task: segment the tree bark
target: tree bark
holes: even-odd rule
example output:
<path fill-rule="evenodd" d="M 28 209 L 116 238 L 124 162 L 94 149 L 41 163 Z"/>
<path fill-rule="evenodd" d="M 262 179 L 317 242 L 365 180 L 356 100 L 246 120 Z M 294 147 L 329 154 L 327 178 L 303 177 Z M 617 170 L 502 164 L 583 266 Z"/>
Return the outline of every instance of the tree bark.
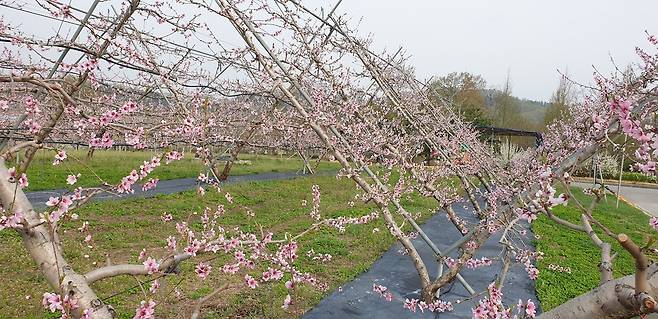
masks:
<path fill-rule="evenodd" d="M 50 224 L 42 222 L 42 218 L 33 208 L 23 191 L 11 179 L 7 168 L 4 164 L 4 160 L 0 158 L 0 202 L 6 209 L 11 208 L 10 214 L 21 213 L 24 217 L 24 227 L 15 230 L 21 235 L 23 244 L 45 277 L 48 284 L 63 296 L 67 295 L 76 300 L 79 307 L 72 315 L 79 318 L 85 309 L 91 309 L 93 319 L 104 319 L 115 318 L 115 313 L 97 297 L 83 276 L 75 272 L 65 259 L 62 252 L 62 248 L 56 237 L 51 236 Z"/>

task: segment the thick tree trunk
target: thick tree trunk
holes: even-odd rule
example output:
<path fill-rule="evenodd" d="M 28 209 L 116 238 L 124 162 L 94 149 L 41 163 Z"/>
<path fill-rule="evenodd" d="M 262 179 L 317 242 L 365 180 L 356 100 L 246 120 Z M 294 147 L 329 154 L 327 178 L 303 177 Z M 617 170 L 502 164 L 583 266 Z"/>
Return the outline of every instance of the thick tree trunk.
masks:
<path fill-rule="evenodd" d="M 579 319 L 602 318 L 617 318 L 621 319 L 632 318 L 641 314 L 640 305 L 634 292 L 635 274 L 609 281 L 594 289 L 589 292 L 570 300 L 563 304 L 539 316 L 540 319 Z M 658 267 L 655 263 L 647 268 L 648 284 L 648 294 L 654 296 L 658 295 Z"/>
<path fill-rule="evenodd" d="M 92 318 L 99 319 L 115 318 L 115 313 L 98 298 L 83 276 L 76 273 L 64 258 L 61 245 L 51 231 L 49 225 L 42 220 L 38 213 L 34 211 L 31 204 L 22 190 L 11 179 L 6 166 L 0 157 L 0 202 L 5 209 L 12 209 L 6 213 L 11 214 L 21 213 L 24 217 L 25 223 L 17 232 L 21 235 L 23 243 L 50 286 L 63 296 L 67 295 L 76 300 L 79 307 L 72 315 L 79 318 L 85 309 L 92 309 Z"/>

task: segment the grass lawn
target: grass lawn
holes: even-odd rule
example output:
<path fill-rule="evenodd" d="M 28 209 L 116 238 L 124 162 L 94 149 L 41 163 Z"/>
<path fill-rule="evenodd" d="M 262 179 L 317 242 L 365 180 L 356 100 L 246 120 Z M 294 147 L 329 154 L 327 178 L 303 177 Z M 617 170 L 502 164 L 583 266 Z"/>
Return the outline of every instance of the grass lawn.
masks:
<path fill-rule="evenodd" d="M 81 174 L 75 187 L 91 187 L 101 185 L 103 181 L 112 184 L 116 184 L 133 169 L 137 169 L 146 160 L 150 160 L 156 153 L 144 151 L 128 151 L 96 150 L 91 160 L 86 158 L 86 151 L 67 150 L 68 159 L 59 165 L 53 166 L 54 151 L 39 151 L 27 172 L 30 183 L 27 191 L 45 190 L 67 188 L 66 179 L 69 174 Z M 301 169 L 303 164 L 302 160 L 296 157 L 290 158 L 284 156 L 243 154 L 238 157 L 242 160 L 249 160 L 251 164 L 236 164 L 232 167 L 231 175 L 242 175 L 267 172 L 273 172 L 296 171 Z M 183 159 L 169 164 L 158 167 L 149 177 L 165 180 L 198 176 L 199 172 L 205 172 L 202 162 L 190 153 L 186 153 Z M 323 161 L 318 166 L 318 170 L 335 170 L 339 169 L 339 164 Z M 14 166 L 14 163 L 6 163 L 10 166 Z"/>
<path fill-rule="evenodd" d="M 622 172 L 622 181 L 634 182 L 651 183 L 656 183 L 656 177 L 648 175 L 638 172 Z M 603 174 L 603 178 L 607 180 L 617 181 L 620 175 L 606 174 Z M 575 176 L 587 178 L 592 178 L 591 172 L 588 174 L 579 174 Z"/>
<path fill-rule="evenodd" d="M 600 260 L 600 251 L 585 233 L 570 230 L 551 221 L 543 215 L 533 223 L 533 231 L 538 237 L 534 242 L 537 249 L 545 253 L 544 259 L 538 262 L 537 267 L 541 270 L 536 286 L 542 309 L 547 311 L 561 304 L 598 286 L 600 278 L 598 267 Z M 618 210 L 615 206 L 615 197 L 609 195 L 607 203 L 603 198 L 595 209 L 594 216 L 616 233 L 626 233 L 639 245 L 646 243 L 646 236 L 655 236 L 655 231 L 648 224 L 649 217 L 642 212 L 621 201 Z M 624 276 L 634 272 L 634 262 L 631 256 L 613 239 L 604 235 L 594 226 L 600 238 L 605 241 L 612 243 L 613 251 L 619 253 L 612 264 L 615 278 Z M 556 215 L 564 219 L 580 224 L 580 211 L 571 204 L 567 207 L 559 206 L 554 209 Z M 580 188 L 574 188 L 574 195 L 588 206 L 592 198 L 584 194 Z M 547 269 L 550 264 L 558 265 L 571 268 L 571 274 Z"/>
<path fill-rule="evenodd" d="M 105 264 L 107 251 L 113 263 L 136 262 L 139 251 L 146 246 L 150 254 L 164 251 L 166 236 L 176 235 L 175 222 L 187 220 L 190 213 L 221 204 L 227 204 L 228 213 L 221 218 L 222 226 L 240 226 L 251 231 L 258 230 L 257 225 L 275 232 L 275 239 L 286 233 L 297 234 L 313 223 L 308 214 L 311 208 L 311 185 L 318 184 L 321 190 L 321 215 L 326 216 L 360 216 L 373 211 L 374 205 L 357 202 L 352 208 L 347 204 L 358 193 L 352 180 L 337 180 L 332 176 L 316 176 L 283 181 L 269 181 L 226 185 L 223 189 L 233 194 L 235 204 L 228 204 L 222 194 L 209 190 L 203 198 L 192 192 L 143 199 L 92 203 L 75 212 L 81 216 L 78 222 L 65 222 L 62 226 L 65 231 L 62 235 L 67 257 L 77 270 L 83 273 L 93 268 L 92 263 Z M 214 257 L 207 255 L 183 264 L 181 274 L 160 280 L 161 288 L 153 298 L 159 303 L 166 299 L 168 303 L 156 306 L 157 318 L 179 318 L 188 316 L 196 300 L 226 282 L 239 282 L 241 287 L 219 295 L 209 301 L 204 310 L 205 318 L 290 318 L 299 316 L 319 302 L 323 296 L 362 273 L 393 244 L 394 240 L 380 218 L 371 224 L 349 226 L 343 235 L 332 229 L 323 229 L 300 239 L 299 264 L 300 270 L 310 272 L 330 287 L 327 291 L 320 291 L 303 285 L 293 293 L 294 303 L 287 312 L 280 307 L 287 292 L 282 282 L 253 290 L 243 284 L 242 276 L 230 276 L 219 274 L 226 257 L 213 261 L 213 270 L 209 278 L 202 283 L 194 274 L 193 269 L 196 262 Z M 41 307 L 41 294 L 51 291 L 22 246 L 19 237 L 12 231 L 2 231 L 0 235 L 0 278 L 6 278 L 0 282 L 0 318 L 41 318 L 52 316 Z M 124 276 L 94 284 L 99 296 L 117 309 L 121 318 L 133 318 L 135 308 L 144 297 L 136 278 Z M 412 213 L 422 213 L 421 221 L 429 217 L 435 204 L 432 200 L 415 196 L 402 202 Z M 89 250 L 81 244 L 83 237 L 77 230 L 83 220 L 88 220 L 95 231 L 96 250 Z M 330 263 L 309 260 L 305 253 L 310 250 L 334 255 Z M 160 219 L 164 211 L 174 215 L 174 222 L 164 223 Z M 246 215 L 242 206 L 247 206 L 256 214 L 253 218 Z M 178 297 L 171 291 L 179 282 L 182 294 Z M 300 202 L 305 199 L 310 203 L 304 208 Z M 248 272 L 253 275 L 260 273 L 257 269 Z M 376 226 L 380 232 L 372 232 Z M 148 290 L 149 282 L 143 285 Z M 200 223 L 196 222 L 192 225 L 198 227 Z M 142 281 L 149 279 L 141 276 Z"/>

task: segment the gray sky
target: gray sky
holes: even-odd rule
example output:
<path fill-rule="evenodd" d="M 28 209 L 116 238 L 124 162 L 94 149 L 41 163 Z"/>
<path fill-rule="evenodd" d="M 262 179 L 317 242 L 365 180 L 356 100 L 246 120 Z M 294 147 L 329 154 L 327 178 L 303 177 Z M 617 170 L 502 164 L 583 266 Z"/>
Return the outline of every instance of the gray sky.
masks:
<path fill-rule="evenodd" d="M 606 73 L 612 70 L 611 55 L 620 67 L 637 60 L 634 50 L 636 46 L 647 47 L 644 30 L 658 34 L 658 1 L 566 0 L 501 0 L 497 1 L 485 0 L 407 0 L 403 1 L 385 0 L 344 0 L 339 12 L 347 12 L 357 23 L 359 17 L 364 17 L 359 28 L 363 34 L 374 33 L 375 45 L 394 50 L 403 45 L 412 56 L 412 63 L 421 79 L 456 71 L 466 71 L 482 75 L 492 87 L 501 87 L 509 70 L 511 76 L 513 93 L 520 97 L 544 100 L 549 99 L 559 80 L 557 69 L 568 70 L 569 76 L 580 83 L 591 83 L 593 64 L 601 71 Z"/>
<path fill-rule="evenodd" d="M 374 47 L 395 50 L 402 45 L 412 57 L 410 63 L 415 66 L 419 77 L 424 79 L 453 72 L 466 71 L 482 75 L 491 87 L 501 87 L 509 70 L 512 83 L 513 94 L 525 98 L 548 101 L 559 80 L 558 70 L 567 70 L 570 77 L 580 83 L 591 83 L 593 65 L 606 74 L 612 69 L 611 56 L 621 68 L 637 59 L 634 50 L 636 46 L 647 47 L 644 30 L 658 34 L 658 1 L 566 0 L 460 0 L 344 0 L 338 11 L 350 15 L 353 24 L 360 23 L 359 28 L 362 35 L 374 34 Z M 4 15 L 10 22 L 19 23 L 24 32 L 38 34 L 55 33 L 59 25 L 50 21 L 38 21 L 33 17 L 0 7 L 0 15 Z M 225 23 L 218 23 L 216 32 L 230 43 L 241 43 L 234 30 Z M 314 6 L 324 6 L 326 13 L 338 0 L 304 0 Z M 71 0 L 76 7 L 86 8 L 90 5 L 90 0 Z M 107 6 L 99 11 L 108 10 Z"/>

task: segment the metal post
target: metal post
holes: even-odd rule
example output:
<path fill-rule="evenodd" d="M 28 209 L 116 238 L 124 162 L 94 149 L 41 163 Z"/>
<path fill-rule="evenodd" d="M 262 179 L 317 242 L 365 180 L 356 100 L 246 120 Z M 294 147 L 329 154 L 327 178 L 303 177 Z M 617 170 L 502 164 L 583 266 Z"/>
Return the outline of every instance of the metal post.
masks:
<path fill-rule="evenodd" d="M 621 185 L 623 172 L 624 162 L 625 156 L 623 152 L 622 152 L 621 156 L 621 160 L 619 176 L 618 180 L 617 191 L 616 208 L 619 208 L 619 201 L 621 194 Z M 624 150 L 625 152 L 625 147 Z"/>
<path fill-rule="evenodd" d="M 592 166 L 593 180 L 593 184 L 592 188 L 595 188 L 596 186 L 597 177 L 596 172 L 596 163 L 598 162 L 597 157 L 598 159 L 598 154 L 597 154 L 592 157 Z"/>

